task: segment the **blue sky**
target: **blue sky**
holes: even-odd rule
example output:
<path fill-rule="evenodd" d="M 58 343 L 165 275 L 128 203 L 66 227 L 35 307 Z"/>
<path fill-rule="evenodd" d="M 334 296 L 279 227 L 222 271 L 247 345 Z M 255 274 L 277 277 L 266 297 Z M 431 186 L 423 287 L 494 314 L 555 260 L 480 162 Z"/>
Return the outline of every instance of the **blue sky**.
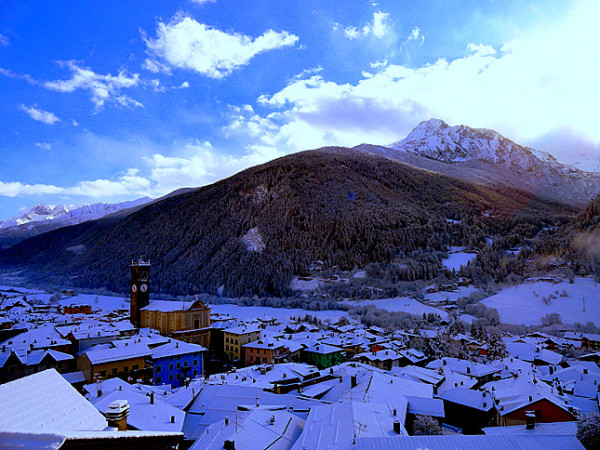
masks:
<path fill-rule="evenodd" d="M 599 98 L 597 48 L 600 36 L 596 22 L 600 9 L 596 1 L 450 1 L 446 0 L 360 1 L 249 1 L 211 0 L 95 2 L 83 0 L 54 2 L 0 0 L 0 221 L 38 203 L 75 204 L 129 200 L 146 195 L 158 197 L 180 187 L 206 185 L 243 169 L 292 152 L 329 145 L 387 144 L 402 138 L 421 121 L 435 116 L 449 123 L 491 128 L 520 143 L 544 150 L 583 169 L 599 167 L 600 129 L 597 125 Z"/>

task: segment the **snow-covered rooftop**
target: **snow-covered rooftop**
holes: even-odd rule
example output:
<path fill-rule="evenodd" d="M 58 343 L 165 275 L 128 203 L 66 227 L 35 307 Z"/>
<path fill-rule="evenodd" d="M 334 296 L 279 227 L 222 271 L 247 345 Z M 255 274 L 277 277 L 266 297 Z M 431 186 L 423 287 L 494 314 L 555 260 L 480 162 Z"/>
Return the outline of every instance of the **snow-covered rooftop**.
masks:
<path fill-rule="evenodd" d="M 0 431 L 46 431 L 50 432 L 64 430 L 102 430 L 107 426 L 106 419 L 54 369 L 50 369 L 0 385 L 0 409 L 2 417 L 0 424 Z"/>

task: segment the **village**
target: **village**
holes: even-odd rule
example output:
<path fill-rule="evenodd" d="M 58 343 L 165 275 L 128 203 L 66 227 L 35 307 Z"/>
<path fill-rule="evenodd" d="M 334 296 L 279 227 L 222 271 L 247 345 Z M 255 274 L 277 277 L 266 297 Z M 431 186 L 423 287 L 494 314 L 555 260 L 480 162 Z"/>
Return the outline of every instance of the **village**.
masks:
<path fill-rule="evenodd" d="M 4 447 L 70 448 L 83 445 L 89 448 L 169 448 L 220 449 L 271 448 L 294 449 L 333 448 L 439 448 L 445 441 L 461 448 L 479 448 L 494 445 L 504 448 L 584 448 L 576 436 L 577 421 L 599 411 L 598 398 L 600 379 L 600 335 L 569 332 L 558 338 L 538 331 L 521 336 L 508 334 L 487 336 L 484 330 L 455 321 L 429 329 L 395 330 L 366 325 L 342 315 L 324 322 L 308 312 L 286 319 L 256 315 L 236 315 L 236 310 L 216 312 L 199 300 L 187 301 L 150 300 L 150 263 L 142 260 L 132 261 L 129 308 L 104 308 L 80 302 L 75 291 L 66 290 L 48 302 L 33 302 L 37 291 L 20 288 L 0 288 L 0 440 Z"/>

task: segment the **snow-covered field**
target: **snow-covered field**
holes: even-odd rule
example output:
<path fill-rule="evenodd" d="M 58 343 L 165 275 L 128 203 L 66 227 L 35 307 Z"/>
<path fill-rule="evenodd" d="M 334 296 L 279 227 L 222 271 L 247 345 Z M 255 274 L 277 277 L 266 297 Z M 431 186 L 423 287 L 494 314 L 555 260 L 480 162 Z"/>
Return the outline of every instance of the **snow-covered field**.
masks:
<path fill-rule="evenodd" d="M 449 253 L 449 258 L 442 260 L 443 266 L 450 270 L 454 269 L 459 270 L 461 265 L 466 266 L 469 261 L 473 260 L 477 256 L 476 253 L 459 252 Z"/>
<path fill-rule="evenodd" d="M 239 319 L 250 320 L 260 318 L 275 318 L 279 320 L 288 320 L 292 316 L 296 317 L 309 314 L 318 318 L 323 321 L 330 318 L 331 322 L 336 322 L 342 317 L 350 318 L 347 312 L 343 311 L 330 310 L 322 311 L 311 311 L 299 309 L 288 309 L 257 306 L 247 307 L 230 304 L 220 304 L 218 305 L 210 305 L 211 309 L 211 313 L 226 314 Z"/>
<path fill-rule="evenodd" d="M 559 313 L 564 323 L 585 322 L 591 321 L 600 326 L 600 286 L 592 278 L 575 278 L 574 284 L 564 281 L 556 284 L 542 281 L 524 284 L 506 289 L 482 301 L 486 306 L 496 308 L 500 315 L 502 322 L 515 324 L 540 325 L 540 318 L 550 313 Z M 557 298 L 550 298 L 550 304 L 545 304 L 543 297 L 549 298 L 550 294 Z M 567 297 L 560 297 L 563 290 L 567 293 Z M 585 311 L 582 309 L 585 298 Z"/>
<path fill-rule="evenodd" d="M 424 313 L 428 314 L 429 313 L 439 314 L 443 318 L 447 318 L 448 313 L 440 309 L 425 305 L 414 299 L 409 297 L 395 297 L 393 298 L 371 300 L 349 301 L 345 302 L 354 306 L 360 306 L 373 305 L 377 307 L 391 312 L 402 311 L 417 315 L 421 315 Z"/>

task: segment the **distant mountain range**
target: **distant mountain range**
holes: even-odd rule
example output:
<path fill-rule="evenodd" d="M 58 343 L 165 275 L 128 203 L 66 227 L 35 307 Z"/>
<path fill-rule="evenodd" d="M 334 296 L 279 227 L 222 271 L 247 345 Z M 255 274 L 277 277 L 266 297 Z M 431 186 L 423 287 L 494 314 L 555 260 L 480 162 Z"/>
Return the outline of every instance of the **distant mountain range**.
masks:
<path fill-rule="evenodd" d="M 404 139 L 387 146 L 378 146 L 363 144 L 356 148 L 370 153 L 380 155 L 420 168 L 436 172 L 473 183 L 494 186 L 500 185 L 514 187 L 552 201 L 557 201 L 583 208 L 593 198 L 600 193 L 600 173 L 582 171 L 572 166 L 561 163 L 548 153 L 521 146 L 492 130 L 471 128 L 467 126 L 450 126 L 438 119 L 431 119 L 421 123 Z"/>
<path fill-rule="evenodd" d="M 49 205 L 39 204 L 29 209 L 22 211 L 14 217 L 5 221 L 0 221 L 0 248 L 6 248 L 32 236 L 66 226 L 78 224 L 86 221 L 99 219 L 108 215 L 127 210 L 138 208 L 152 201 L 151 197 L 144 197 L 136 200 L 113 204 L 100 203 L 76 207 L 64 205 Z"/>

